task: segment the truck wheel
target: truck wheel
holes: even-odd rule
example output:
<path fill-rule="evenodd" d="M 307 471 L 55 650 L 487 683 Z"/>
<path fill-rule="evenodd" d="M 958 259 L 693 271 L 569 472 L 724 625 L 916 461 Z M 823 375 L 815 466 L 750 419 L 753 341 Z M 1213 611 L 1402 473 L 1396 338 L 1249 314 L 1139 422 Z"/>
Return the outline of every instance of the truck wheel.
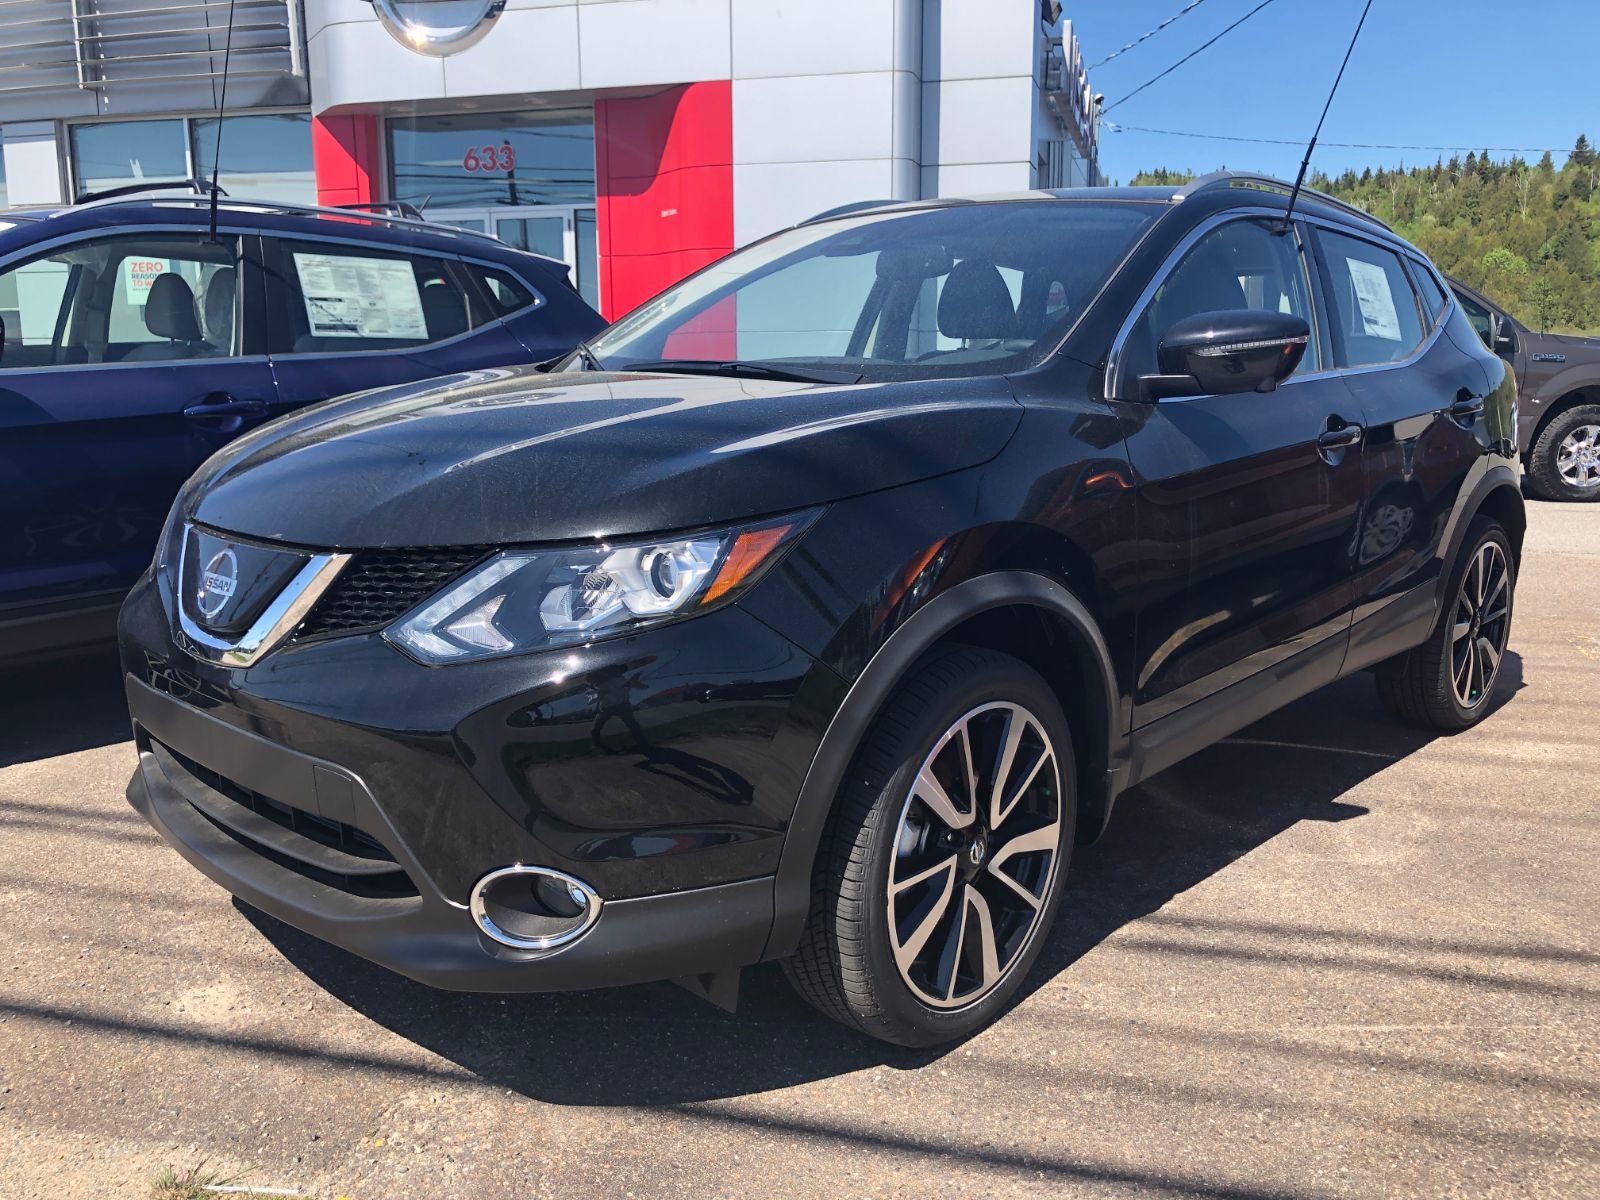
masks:
<path fill-rule="evenodd" d="M 1073 753 L 1067 721 L 1051 690 L 1038 673 L 1014 658 L 984 649 L 953 647 L 934 652 L 903 680 L 861 742 L 818 852 L 811 911 L 799 950 L 783 966 L 798 993 L 825 1015 L 883 1040 L 906 1046 L 930 1046 L 966 1037 L 993 1019 L 1011 1000 L 1037 957 L 1057 911 L 1074 834 L 1076 796 Z"/>
<path fill-rule="evenodd" d="M 1557 414 L 1540 433 L 1531 449 L 1528 459 L 1528 475 L 1534 490 L 1543 498 L 1555 500 L 1600 501 L 1600 405 L 1588 404 L 1578 406 Z"/>
<path fill-rule="evenodd" d="M 1392 713 L 1408 723 L 1443 732 L 1456 732 L 1477 723 L 1486 713 L 1508 643 L 1514 596 L 1516 566 L 1509 538 L 1500 523 L 1481 515 L 1472 522 L 1462 553 L 1443 593 L 1445 600 L 1434 629 L 1425 644 L 1377 666 L 1376 677 L 1380 698 Z"/>

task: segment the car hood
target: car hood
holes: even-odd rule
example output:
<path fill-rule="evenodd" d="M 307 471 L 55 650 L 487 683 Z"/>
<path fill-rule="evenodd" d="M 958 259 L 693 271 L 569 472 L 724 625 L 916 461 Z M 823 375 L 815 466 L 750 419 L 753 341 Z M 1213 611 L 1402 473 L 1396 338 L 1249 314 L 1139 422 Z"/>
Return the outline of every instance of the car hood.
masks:
<path fill-rule="evenodd" d="M 527 367 L 478 371 L 338 399 L 281 419 L 234 442 L 200 468 L 180 501 L 193 519 L 229 533 L 331 548 L 498 543 L 577 539 L 692 528 L 798 509 L 976 465 L 994 458 L 1012 435 L 1022 415 L 1004 380 L 949 380 L 842 386 L 703 376 L 630 373 L 541 374 Z"/>

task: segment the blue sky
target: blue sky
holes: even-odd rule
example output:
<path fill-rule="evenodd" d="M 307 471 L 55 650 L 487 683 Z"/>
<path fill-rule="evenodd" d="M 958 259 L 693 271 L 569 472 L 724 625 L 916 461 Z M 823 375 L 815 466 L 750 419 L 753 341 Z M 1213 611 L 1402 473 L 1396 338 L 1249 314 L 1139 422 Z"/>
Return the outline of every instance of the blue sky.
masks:
<path fill-rule="evenodd" d="M 1311 168 L 1327 171 L 1435 161 L 1436 151 L 1339 148 L 1329 142 L 1569 148 L 1580 131 L 1600 143 L 1600 0 L 1375 0 L 1322 134 Z M 1257 145 L 1103 129 L 1100 166 L 1109 177 L 1125 183 L 1139 169 L 1158 166 L 1206 171 L 1223 165 L 1293 178 L 1364 0 L 1276 0 L 1179 69 L 1108 113 L 1107 121 L 1167 130 L 1292 139 L 1295 145 Z M 1203 0 L 1201 5 L 1143 44 L 1089 73 L 1092 86 L 1113 103 L 1248 12 L 1261 0 Z M 1180 11 L 1189 0 L 1068 0 L 1063 6 L 1091 64 Z"/>

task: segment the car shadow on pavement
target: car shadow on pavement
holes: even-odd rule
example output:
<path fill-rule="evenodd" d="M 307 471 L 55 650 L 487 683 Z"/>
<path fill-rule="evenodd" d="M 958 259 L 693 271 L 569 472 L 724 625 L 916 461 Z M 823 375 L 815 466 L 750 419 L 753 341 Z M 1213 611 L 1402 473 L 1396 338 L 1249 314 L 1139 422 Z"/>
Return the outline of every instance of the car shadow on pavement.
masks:
<path fill-rule="evenodd" d="M 111 647 L 0 668 L 0 768 L 119 743 L 131 739 L 131 728 L 117 655 Z"/>
<path fill-rule="evenodd" d="M 424 987 L 320 942 L 236 901 L 241 912 L 290 962 L 331 995 L 385 1028 L 497 1086 L 542 1102 L 573 1105 L 668 1105 L 758 1093 L 879 1066 L 916 1070 L 951 1050 L 907 1051 L 843 1030 L 810 1010 L 785 984 L 775 964 L 746 971 L 738 1014 L 726 1014 L 669 983 L 573 994 L 497 996 L 448 993 Z M 1339 821 L 1359 818 L 1368 810 L 1341 800 L 1352 788 L 1430 742 L 1432 735 L 1395 724 L 1380 708 L 1369 676 L 1348 678 L 1269 717 L 1124 796 L 1104 838 L 1076 851 L 1061 916 L 1020 999 L 1045 986 L 1072 986 L 1068 967 L 1122 927 L 1139 920 L 1301 821 Z M 1521 659 L 1509 654 L 1492 704 L 1499 708 L 1521 687 Z"/>

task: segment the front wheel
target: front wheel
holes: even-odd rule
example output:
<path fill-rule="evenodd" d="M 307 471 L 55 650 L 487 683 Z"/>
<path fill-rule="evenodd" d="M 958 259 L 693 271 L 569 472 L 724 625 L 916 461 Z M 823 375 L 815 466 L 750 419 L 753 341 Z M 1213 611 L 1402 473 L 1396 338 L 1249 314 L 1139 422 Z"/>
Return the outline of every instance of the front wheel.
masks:
<path fill-rule="evenodd" d="M 1038 674 L 1013 657 L 975 648 L 953 647 L 934 652 L 902 682 L 863 739 L 818 852 L 811 911 L 800 948 L 783 966 L 798 993 L 824 1014 L 888 1042 L 925 1047 L 965 1037 L 998 1015 L 1018 989 L 1040 950 L 1059 904 L 1075 823 L 1074 765 L 1069 727 L 1053 692 Z"/>
<path fill-rule="evenodd" d="M 1379 666 L 1376 673 L 1380 697 L 1392 713 L 1413 724 L 1446 733 L 1471 727 L 1485 716 L 1507 649 L 1514 597 L 1516 568 L 1513 549 L 1504 527 L 1488 517 L 1477 517 L 1470 526 L 1462 554 L 1446 584 L 1444 604 L 1428 642 Z"/>
<path fill-rule="evenodd" d="M 1600 405 L 1581 405 L 1556 414 L 1539 434 L 1528 455 L 1527 470 L 1534 491 L 1543 498 L 1555 500 L 1600 501 Z"/>

